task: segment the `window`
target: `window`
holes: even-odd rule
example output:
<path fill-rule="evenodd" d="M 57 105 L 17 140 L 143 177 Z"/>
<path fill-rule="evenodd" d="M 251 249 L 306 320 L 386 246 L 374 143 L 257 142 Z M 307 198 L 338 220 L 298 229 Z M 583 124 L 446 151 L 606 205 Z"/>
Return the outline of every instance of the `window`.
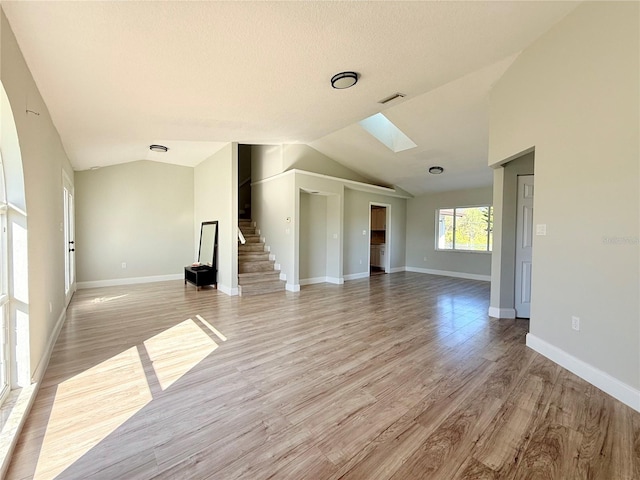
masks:
<path fill-rule="evenodd" d="M 444 208 L 437 210 L 436 249 L 441 250 L 450 250 L 467 251 L 490 252 L 492 248 L 492 233 L 493 211 L 492 206 L 474 206 L 472 207 L 462 207 Z"/>
<path fill-rule="evenodd" d="M 9 301 L 7 283 L 7 244 L 6 240 L 7 224 L 6 220 L 7 212 L 7 206 L 5 194 L 2 158 L 0 157 L 0 404 L 5 400 L 9 393 L 10 387 L 9 366 L 10 368 L 9 353 L 8 307 Z"/>

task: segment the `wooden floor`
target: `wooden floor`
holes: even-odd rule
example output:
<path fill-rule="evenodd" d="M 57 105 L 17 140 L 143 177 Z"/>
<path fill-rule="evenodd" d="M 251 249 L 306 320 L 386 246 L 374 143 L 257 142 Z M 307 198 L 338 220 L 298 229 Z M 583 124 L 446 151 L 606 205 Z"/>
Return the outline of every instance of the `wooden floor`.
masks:
<path fill-rule="evenodd" d="M 206 288 L 198 292 L 180 281 L 77 291 L 33 409 L 15 451 L 8 478 L 23 479 L 274 479 L 634 479 L 640 478 L 640 415 L 524 346 L 528 321 L 488 319 L 489 283 L 410 273 L 398 273 L 333 285 L 323 284 L 304 287 L 300 293 L 283 292 L 259 297 L 233 298 Z"/>

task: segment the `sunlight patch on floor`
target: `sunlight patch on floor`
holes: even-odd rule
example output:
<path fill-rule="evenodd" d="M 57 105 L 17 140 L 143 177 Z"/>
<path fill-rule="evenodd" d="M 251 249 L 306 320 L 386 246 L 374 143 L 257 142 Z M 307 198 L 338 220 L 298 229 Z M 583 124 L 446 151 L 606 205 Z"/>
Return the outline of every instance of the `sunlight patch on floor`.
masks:
<path fill-rule="evenodd" d="M 136 347 L 132 347 L 59 384 L 57 388 L 50 416 L 35 472 L 34 478 L 54 478 L 88 452 L 138 412 L 153 399 L 148 386 L 143 366 Z"/>
<path fill-rule="evenodd" d="M 219 345 L 197 325 L 192 319 L 188 319 L 168 329 L 145 341 L 144 345 L 151 361 L 162 390 L 165 390 L 215 350 Z"/>
<path fill-rule="evenodd" d="M 111 297 L 103 297 L 95 298 L 91 303 L 95 304 L 104 303 L 126 297 L 129 294 L 122 294 L 124 295 L 120 295 Z"/>
<path fill-rule="evenodd" d="M 201 316 L 196 314 L 196 318 L 201 322 L 213 333 L 223 342 L 227 341 L 227 337 L 225 336 L 220 332 L 212 325 Z"/>

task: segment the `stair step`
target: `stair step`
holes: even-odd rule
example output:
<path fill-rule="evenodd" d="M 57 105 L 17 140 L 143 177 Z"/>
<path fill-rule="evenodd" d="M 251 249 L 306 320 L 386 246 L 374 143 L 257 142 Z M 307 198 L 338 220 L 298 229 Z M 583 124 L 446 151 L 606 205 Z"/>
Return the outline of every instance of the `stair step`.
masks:
<path fill-rule="evenodd" d="M 240 229 L 243 235 L 255 235 L 256 233 L 256 227 L 251 226 L 244 226 L 240 225 Z"/>
<path fill-rule="evenodd" d="M 285 291 L 285 282 L 278 280 L 272 280 L 258 283 L 241 285 L 239 287 L 239 292 L 240 296 L 245 296 L 258 295 L 277 292 Z"/>
<path fill-rule="evenodd" d="M 268 281 L 279 280 L 280 276 L 280 271 L 273 270 L 268 272 L 254 272 L 238 273 L 238 281 L 239 285 L 245 285 L 249 284 L 266 282 Z"/>
<path fill-rule="evenodd" d="M 243 262 L 238 264 L 238 273 L 263 272 L 274 271 L 274 262 L 269 260 L 265 261 L 261 260 L 259 261 Z"/>
<path fill-rule="evenodd" d="M 247 243 L 262 243 L 259 235 L 255 234 L 244 235 Z"/>
<path fill-rule="evenodd" d="M 262 260 L 269 260 L 269 252 L 260 251 L 254 252 L 248 251 L 250 252 L 246 252 L 238 251 L 238 261 L 246 263 L 246 262 Z"/>
<path fill-rule="evenodd" d="M 239 219 L 238 223 L 240 227 L 246 226 L 250 227 L 254 226 L 254 222 L 252 220 L 246 219 Z"/>
<path fill-rule="evenodd" d="M 238 249 L 239 254 L 242 253 L 256 252 L 260 253 L 265 251 L 264 248 L 264 244 L 260 243 L 248 243 L 244 244 L 239 244 Z"/>

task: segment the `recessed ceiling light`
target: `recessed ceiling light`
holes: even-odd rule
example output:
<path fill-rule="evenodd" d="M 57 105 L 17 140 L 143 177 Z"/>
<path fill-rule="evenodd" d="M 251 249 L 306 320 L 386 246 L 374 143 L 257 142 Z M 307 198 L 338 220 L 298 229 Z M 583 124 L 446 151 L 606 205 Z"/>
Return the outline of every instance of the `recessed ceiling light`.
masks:
<path fill-rule="evenodd" d="M 428 169 L 429 174 L 430 173 L 435 175 L 442 174 L 444 171 L 443 167 L 439 166 L 433 166 Z"/>
<path fill-rule="evenodd" d="M 164 153 L 168 151 L 168 148 L 165 146 L 161 145 L 157 145 L 153 144 L 154 145 L 150 145 L 149 148 L 151 151 Z"/>
<path fill-rule="evenodd" d="M 331 78 L 331 84 L 334 89 L 344 89 L 349 88 L 353 86 L 357 83 L 358 79 L 358 73 L 351 71 L 345 71 L 347 72 L 342 72 L 335 75 Z"/>

